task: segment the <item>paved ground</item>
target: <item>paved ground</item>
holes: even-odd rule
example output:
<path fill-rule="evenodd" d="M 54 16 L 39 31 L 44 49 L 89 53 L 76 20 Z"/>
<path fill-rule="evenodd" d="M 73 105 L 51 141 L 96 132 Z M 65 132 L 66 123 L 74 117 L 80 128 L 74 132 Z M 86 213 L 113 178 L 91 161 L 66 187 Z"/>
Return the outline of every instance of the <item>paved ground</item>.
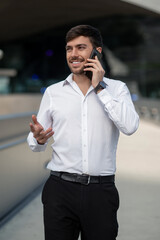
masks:
<path fill-rule="evenodd" d="M 120 226 L 119 235 L 117 240 L 156 240 L 160 239 L 160 160 L 160 127 L 141 121 L 139 130 L 132 137 L 121 135 L 119 145 L 117 156 L 117 174 L 116 180 L 119 191 L 121 202 L 118 217 Z M 0 229 L 0 240 L 43 240 L 42 205 L 41 207 L 40 193 L 36 198 L 35 198 L 13 218 Z"/>

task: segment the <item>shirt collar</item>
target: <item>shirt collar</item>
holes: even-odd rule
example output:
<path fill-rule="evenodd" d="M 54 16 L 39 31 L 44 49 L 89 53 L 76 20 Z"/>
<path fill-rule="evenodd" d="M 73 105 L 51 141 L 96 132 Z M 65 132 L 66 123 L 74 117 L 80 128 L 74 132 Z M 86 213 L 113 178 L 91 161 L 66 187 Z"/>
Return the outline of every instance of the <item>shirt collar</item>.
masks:
<path fill-rule="evenodd" d="M 64 86 L 69 83 L 71 84 L 73 81 L 73 74 L 71 73 L 65 80 L 63 84 L 63 86 Z"/>
<path fill-rule="evenodd" d="M 64 81 L 63 86 L 64 86 L 69 83 L 71 83 L 69 84 L 73 83 L 73 73 L 71 73 Z M 108 86 L 107 78 L 104 77 L 103 80 L 106 84 Z"/>

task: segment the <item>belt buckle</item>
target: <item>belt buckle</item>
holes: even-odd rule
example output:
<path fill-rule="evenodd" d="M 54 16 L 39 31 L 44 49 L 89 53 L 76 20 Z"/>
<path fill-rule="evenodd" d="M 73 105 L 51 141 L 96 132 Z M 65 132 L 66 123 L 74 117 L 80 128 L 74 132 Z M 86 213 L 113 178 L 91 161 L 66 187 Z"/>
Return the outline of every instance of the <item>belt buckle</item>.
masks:
<path fill-rule="evenodd" d="M 88 179 L 87 186 L 90 182 L 90 176 L 89 174 Z"/>
<path fill-rule="evenodd" d="M 82 176 L 88 177 L 87 180 L 88 181 L 81 184 L 85 185 L 89 185 L 90 181 L 90 175 L 83 174 L 85 175 Z"/>

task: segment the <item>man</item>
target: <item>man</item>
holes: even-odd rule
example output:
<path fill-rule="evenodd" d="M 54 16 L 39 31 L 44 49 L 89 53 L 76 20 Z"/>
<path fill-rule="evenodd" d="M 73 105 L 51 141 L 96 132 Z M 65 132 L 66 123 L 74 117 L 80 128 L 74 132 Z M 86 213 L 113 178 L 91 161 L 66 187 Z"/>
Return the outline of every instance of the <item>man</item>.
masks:
<path fill-rule="evenodd" d="M 28 143 L 33 151 L 44 151 L 49 138 L 54 134 L 54 138 L 52 159 L 48 164 L 51 174 L 44 187 L 42 194 L 42 200 L 44 207 L 45 240 L 77 240 L 81 231 L 81 240 L 115 240 L 118 232 L 117 213 L 119 205 L 119 196 L 114 182 L 114 178 L 116 167 L 116 149 L 120 131 L 128 135 L 134 133 L 138 127 L 139 118 L 132 103 L 129 92 L 126 86 L 123 82 L 109 79 L 104 77 L 105 72 L 97 56 L 93 59 L 89 59 L 94 48 L 100 53 L 102 52 L 102 39 L 98 30 L 91 26 L 85 25 L 80 25 L 71 29 L 66 36 L 66 57 L 68 65 L 72 73 L 63 81 L 48 87 L 44 94 L 37 117 L 32 115 L 33 123 L 30 123 L 31 132 L 28 137 Z M 92 72 L 92 79 L 88 78 L 87 72 Z"/>

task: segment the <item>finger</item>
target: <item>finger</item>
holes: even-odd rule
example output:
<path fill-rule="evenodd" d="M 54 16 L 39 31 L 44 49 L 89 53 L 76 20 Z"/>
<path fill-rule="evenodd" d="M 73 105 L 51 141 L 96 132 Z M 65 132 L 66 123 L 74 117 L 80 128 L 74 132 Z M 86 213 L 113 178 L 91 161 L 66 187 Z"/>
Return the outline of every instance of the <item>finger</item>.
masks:
<path fill-rule="evenodd" d="M 98 60 L 91 58 L 87 58 L 87 61 L 90 62 L 96 62 Z"/>
<path fill-rule="evenodd" d="M 100 62 L 96 60 L 93 60 L 95 61 L 85 63 L 85 66 L 97 67 L 96 66 L 99 68 L 102 68 L 102 66 Z"/>
<path fill-rule="evenodd" d="M 32 115 L 32 120 L 34 124 L 38 124 L 37 117 L 34 115 Z"/>
<path fill-rule="evenodd" d="M 94 62 L 92 63 L 96 62 L 94 63 L 99 62 L 99 59 L 97 57 L 97 55 L 95 59 L 88 58 L 87 61 L 90 62 Z"/>
<path fill-rule="evenodd" d="M 85 66 L 86 67 L 98 68 L 98 65 L 95 63 L 86 63 Z"/>
<path fill-rule="evenodd" d="M 91 67 L 87 67 L 89 68 L 84 68 L 84 72 L 89 71 L 94 72 L 95 70 L 95 68 Z"/>
<path fill-rule="evenodd" d="M 41 124 L 37 121 L 37 117 L 34 115 L 32 115 L 32 119 L 34 124 L 33 127 L 34 125 L 34 130 L 38 132 L 42 131 L 43 130 L 44 130 Z"/>
<path fill-rule="evenodd" d="M 29 124 L 31 132 L 34 132 L 35 130 L 35 129 L 32 123 Z"/>
<path fill-rule="evenodd" d="M 52 131 L 47 134 L 47 135 L 43 133 L 43 134 L 36 138 L 39 143 L 41 144 L 45 144 L 47 141 L 54 133 L 53 131 Z"/>
<path fill-rule="evenodd" d="M 45 132 L 44 130 L 44 135 L 48 135 L 50 132 L 54 132 L 52 130 L 52 128 L 48 128 Z"/>
<path fill-rule="evenodd" d="M 96 55 L 95 60 L 96 60 L 99 67 L 102 67 L 102 65 L 100 61 Z"/>
<path fill-rule="evenodd" d="M 39 128 L 37 129 L 32 133 L 34 133 L 34 137 L 37 138 L 43 139 L 42 138 L 44 137 L 44 133 L 43 129 Z"/>
<path fill-rule="evenodd" d="M 100 67 L 102 67 L 101 63 L 98 58 L 99 57 L 95 56 L 95 59 L 88 59 L 86 60 L 90 63 L 94 63 Z"/>
<path fill-rule="evenodd" d="M 37 132 L 38 133 L 34 134 L 34 138 L 35 136 L 38 140 L 39 141 L 43 139 L 47 139 L 55 133 L 52 131 L 52 128 L 47 129 L 46 131 L 42 131 L 44 130 Z"/>
<path fill-rule="evenodd" d="M 44 134 L 44 138 L 47 140 L 48 139 L 52 136 L 53 136 L 54 132 L 52 129 L 47 129 L 49 130 L 46 130 Z"/>
<path fill-rule="evenodd" d="M 53 137 L 54 132 L 52 131 L 48 134 L 47 134 L 46 138 L 49 139 L 52 135 Z"/>

